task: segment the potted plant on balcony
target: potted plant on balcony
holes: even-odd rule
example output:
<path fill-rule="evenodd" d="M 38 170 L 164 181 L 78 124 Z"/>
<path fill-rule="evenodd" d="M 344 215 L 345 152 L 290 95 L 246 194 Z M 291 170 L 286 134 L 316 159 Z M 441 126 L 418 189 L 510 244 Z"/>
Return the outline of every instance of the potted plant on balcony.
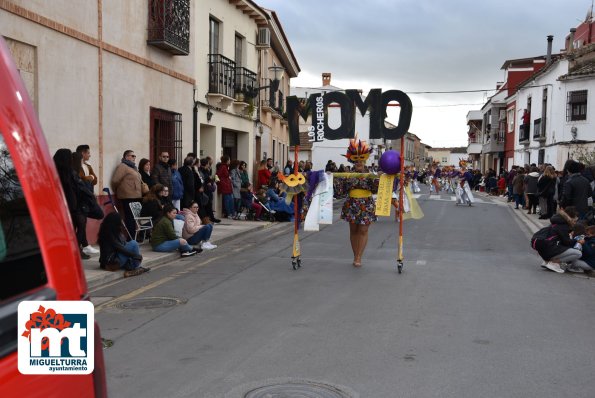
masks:
<path fill-rule="evenodd" d="M 235 100 L 238 102 L 244 102 L 245 96 L 244 98 L 244 93 L 240 85 L 236 85 L 234 89 L 235 93 Z"/>

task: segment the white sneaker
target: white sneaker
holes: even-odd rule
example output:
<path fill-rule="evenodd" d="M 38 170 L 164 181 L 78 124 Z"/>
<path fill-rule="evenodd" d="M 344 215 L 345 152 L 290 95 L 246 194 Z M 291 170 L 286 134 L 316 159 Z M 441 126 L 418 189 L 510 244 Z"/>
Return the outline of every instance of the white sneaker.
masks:
<path fill-rule="evenodd" d="M 215 245 L 207 241 L 202 243 L 201 248 L 204 250 L 211 250 L 217 248 L 217 245 Z"/>
<path fill-rule="evenodd" d="M 100 252 L 100 251 L 96 249 L 89 245 L 83 248 L 83 252 L 88 255 L 99 254 Z"/>
<path fill-rule="evenodd" d="M 564 273 L 564 271 L 560 266 L 559 264 L 552 262 L 548 262 L 545 264 L 545 268 L 558 273 Z"/>

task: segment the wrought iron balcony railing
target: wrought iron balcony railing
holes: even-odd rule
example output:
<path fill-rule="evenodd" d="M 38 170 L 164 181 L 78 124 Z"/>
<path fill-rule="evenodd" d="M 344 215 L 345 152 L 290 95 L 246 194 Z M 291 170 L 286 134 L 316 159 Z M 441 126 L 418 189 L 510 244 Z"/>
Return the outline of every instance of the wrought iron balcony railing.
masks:
<path fill-rule="evenodd" d="M 149 0 L 148 4 L 149 8 L 148 19 L 148 36 L 147 43 L 167 51 L 175 55 L 188 55 L 190 46 L 190 0 Z"/>
<path fill-rule="evenodd" d="M 283 115 L 284 111 L 284 96 L 283 92 L 279 91 L 277 93 L 277 107 L 275 107 L 275 109 L 279 114 Z"/>
<path fill-rule="evenodd" d="M 258 89 L 256 86 L 256 73 L 249 70 L 243 67 L 236 67 L 235 76 L 235 86 L 234 88 L 236 97 L 240 94 L 246 99 L 250 99 L 256 97 L 258 93 Z"/>
<path fill-rule="evenodd" d="M 214 94 L 221 94 L 233 98 L 235 95 L 236 69 L 236 65 L 234 61 L 219 54 L 209 54 L 209 93 Z"/>

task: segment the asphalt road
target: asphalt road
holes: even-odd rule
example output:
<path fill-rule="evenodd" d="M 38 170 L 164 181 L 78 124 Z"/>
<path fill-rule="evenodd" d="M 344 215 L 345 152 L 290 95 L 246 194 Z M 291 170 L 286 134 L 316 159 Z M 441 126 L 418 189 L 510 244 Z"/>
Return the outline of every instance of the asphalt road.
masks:
<path fill-rule="evenodd" d="M 299 383 L 336 389 L 351 397 L 595 397 L 592 365 L 595 359 L 593 340 L 595 279 L 543 271 L 538 258 L 530 248 L 528 232 L 507 206 L 487 200 L 472 207 L 456 206 L 448 194 L 431 198 L 423 194 L 418 200 L 426 216 L 421 220 L 404 222 L 405 271 L 399 276 L 395 266 L 398 225 L 393 218 L 383 218 L 371 228 L 362 269 L 352 267 L 347 225 L 339 220 L 317 233 L 301 234 L 303 269 L 291 270 L 291 231 L 289 223 L 277 225 L 195 257 L 168 264 L 138 277 L 123 280 L 93 292 L 98 319 L 104 337 L 114 342 L 105 352 L 110 397 L 240 397 L 262 385 Z M 143 303 L 151 306 L 165 304 L 169 307 L 143 308 Z M 287 395 L 282 397 L 326 395 Z M 144 302 L 133 300 L 155 298 Z"/>

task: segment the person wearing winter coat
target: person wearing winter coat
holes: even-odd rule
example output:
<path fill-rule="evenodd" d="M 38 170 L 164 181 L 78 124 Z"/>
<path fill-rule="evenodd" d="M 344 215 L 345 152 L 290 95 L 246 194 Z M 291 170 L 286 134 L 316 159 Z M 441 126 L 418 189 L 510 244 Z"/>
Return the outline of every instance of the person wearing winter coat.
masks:
<path fill-rule="evenodd" d="M 582 246 L 582 255 L 580 260 L 590 267 L 592 269 L 583 268 L 583 271 L 587 274 L 591 274 L 593 269 L 595 269 L 595 226 L 590 226 L 586 228 L 586 234 L 584 242 Z"/>
<path fill-rule="evenodd" d="M 217 248 L 217 245 L 212 244 L 210 240 L 213 229 L 213 224 L 209 223 L 203 224 L 198 213 L 199 209 L 199 205 L 194 201 L 192 201 L 189 207 L 183 210 L 184 218 L 184 225 L 182 231 L 182 237 L 187 240 L 188 244 L 193 246 L 198 245 L 204 250 L 211 250 Z"/>
<path fill-rule="evenodd" d="M 224 216 L 231 218 L 235 217 L 236 214 L 234 206 L 233 191 L 232 183 L 229 172 L 230 166 L 230 157 L 224 154 L 221 158 L 221 162 L 217 168 L 216 175 L 219 180 L 217 183 L 217 191 L 222 195 Z"/>
<path fill-rule="evenodd" d="M 233 160 L 230 165 L 230 177 L 232 184 L 232 192 L 234 204 L 235 218 L 237 219 L 241 205 L 241 191 L 242 179 L 241 172 L 239 169 L 240 162 L 237 160 Z"/>
<path fill-rule="evenodd" d="M 168 152 L 165 151 L 160 154 L 159 158 L 159 162 L 154 166 L 151 176 L 155 183 L 159 183 L 167 187 L 170 194 L 170 198 L 171 200 L 172 186 L 172 174 L 170 165 L 168 163 L 170 157 Z"/>
<path fill-rule="evenodd" d="M 544 171 L 543 175 L 539 177 L 537 185 L 538 189 L 538 193 L 537 194 L 540 199 L 545 205 L 541 209 L 541 215 L 538 219 L 548 219 L 552 217 L 555 210 L 554 197 L 556 189 L 557 177 L 552 166 L 547 166 Z"/>
<path fill-rule="evenodd" d="M 183 193 L 180 201 L 180 205 L 182 209 L 189 207 L 195 196 L 195 173 L 192 167 L 195 159 L 191 157 L 187 157 L 184 161 L 183 167 L 178 170 L 180 175 L 183 187 Z"/>
<path fill-rule="evenodd" d="M 176 218 L 177 210 L 171 205 L 166 205 L 163 210 L 163 215 L 153 228 L 150 240 L 151 245 L 154 251 L 159 252 L 171 252 L 175 250 L 179 250 L 182 257 L 186 257 L 191 256 L 202 251 L 202 248 L 191 247 L 185 239 L 177 237 L 175 231 L 173 224 L 173 219 Z"/>
<path fill-rule="evenodd" d="M 171 169 L 172 192 L 171 192 L 170 196 L 172 203 L 176 209 L 181 210 L 180 203 L 182 197 L 184 193 L 184 187 L 182 179 L 177 167 L 177 160 L 172 158 L 167 162 Z"/>
<path fill-rule="evenodd" d="M 536 210 L 538 203 L 538 195 L 537 197 L 538 189 L 538 181 L 539 175 L 538 171 L 536 167 L 531 167 L 529 174 L 525 176 L 524 180 L 525 186 L 525 192 L 527 196 L 528 200 L 528 214 L 536 214 Z"/>
<path fill-rule="evenodd" d="M 565 208 L 567 206 L 574 206 L 578 213 L 580 219 L 582 219 L 586 214 L 588 210 L 588 198 L 592 196 L 593 194 L 590 183 L 580 172 L 580 164 L 573 160 L 568 160 L 565 165 L 568 175 L 563 187 L 562 197 L 560 205 Z"/>
<path fill-rule="evenodd" d="M 525 205 L 524 200 L 524 177 L 525 177 L 523 168 L 519 168 L 516 175 L 513 180 L 513 195 L 515 199 L 515 209 L 519 209 L 520 204 L 522 209 Z"/>
<path fill-rule="evenodd" d="M 124 213 L 125 224 L 128 231 L 129 235 L 133 236 L 136 230 L 136 224 L 131 210 L 129 204 L 132 202 L 140 202 L 142 197 L 142 178 L 136 167 L 135 161 L 136 156 L 133 150 L 126 150 L 123 154 L 121 162 L 116 168 L 111 180 L 112 188 L 118 198 L 121 202 Z"/>
<path fill-rule="evenodd" d="M 133 276 L 151 270 L 141 266 L 143 258 L 140 252 L 138 244 L 135 240 L 126 241 L 122 233 L 122 221 L 119 213 L 113 212 L 106 215 L 100 226 L 98 237 L 98 241 L 100 248 L 100 254 L 99 258 L 100 268 L 112 271 L 120 269 L 126 270 L 124 276 Z"/>
<path fill-rule="evenodd" d="M 550 220 L 551 226 L 549 232 L 549 236 L 545 239 L 539 239 L 532 242 L 533 247 L 546 263 L 542 266 L 555 272 L 562 273 L 564 272 L 560 265 L 562 262 L 578 266 L 575 262 L 581 258 L 582 254 L 581 250 L 575 249 L 574 246 L 576 242 L 571 238 L 572 229 L 577 220 L 577 213 L 574 207 L 570 206 L 563 210 L 561 208 Z"/>

